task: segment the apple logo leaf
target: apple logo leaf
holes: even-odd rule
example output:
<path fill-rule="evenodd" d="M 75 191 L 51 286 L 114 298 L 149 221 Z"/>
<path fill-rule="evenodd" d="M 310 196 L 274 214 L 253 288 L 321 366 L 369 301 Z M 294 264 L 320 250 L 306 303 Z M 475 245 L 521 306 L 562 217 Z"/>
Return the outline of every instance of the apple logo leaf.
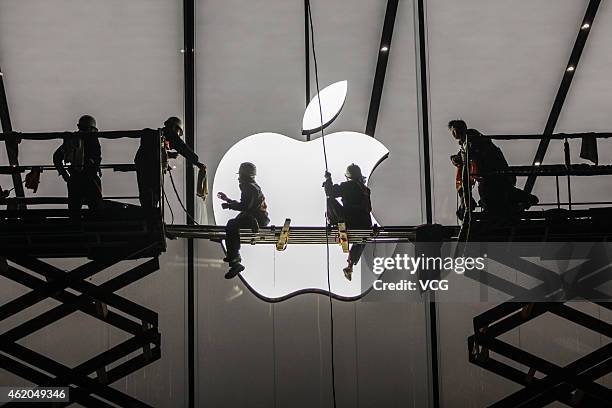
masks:
<path fill-rule="evenodd" d="M 326 87 L 313 97 L 306 109 L 303 117 L 302 134 L 307 135 L 318 132 L 328 126 L 339 114 L 345 102 L 348 88 L 348 81 L 344 80 L 332 84 Z M 319 97 L 322 105 L 319 108 Z"/>

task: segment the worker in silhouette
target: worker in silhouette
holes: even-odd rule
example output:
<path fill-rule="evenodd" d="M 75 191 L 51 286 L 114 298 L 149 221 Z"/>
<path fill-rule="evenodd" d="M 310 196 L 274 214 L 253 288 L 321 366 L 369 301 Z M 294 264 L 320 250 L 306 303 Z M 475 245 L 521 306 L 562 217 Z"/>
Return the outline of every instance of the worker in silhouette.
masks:
<path fill-rule="evenodd" d="M 370 189 L 366 186 L 364 177 L 359 166 L 355 164 L 351 164 L 347 168 L 345 173 L 346 181 L 339 184 L 333 184 L 330 172 L 325 172 L 325 181 L 323 184 L 327 198 L 327 216 L 331 225 L 335 225 L 341 222 L 346 223 L 347 229 L 372 229 Z M 353 266 L 358 263 L 365 248 L 365 244 L 353 244 L 350 248 L 347 267 L 343 269 L 346 279 L 351 280 L 352 278 Z M 335 199 L 339 197 L 342 201 L 342 205 Z"/>
<path fill-rule="evenodd" d="M 508 170 L 509 166 L 500 148 L 496 146 L 490 138 L 482 137 L 481 133 L 475 129 L 468 129 L 466 123 L 462 120 L 453 120 L 448 123 L 449 134 L 461 145 L 458 153 L 450 157 L 452 164 L 457 168 L 456 187 L 461 200 L 461 204 L 457 213 L 458 217 L 465 222 L 471 215 L 476 203 L 472 196 L 472 189 L 477 181 L 482 211 L 494 217 L 503 217 L 526 209 L 538 202 L 537 197 L 515 187 L 517 178 L 513 175 L 494 173 Z"/>
<path fill-rule="evenodd" d="M 254 232 L 258 231 L 259 227 L 268 225 L 270 221 L 268 214 L 265 198 L 260 187 L 255 181 L 256 171 L 256 167 L 253 163 L 245 162 L 240 165 L 238 172 L 239 187 L 241 192 L 240 201 L 230 199 L 224 192 L 218 192 L 217 197 L 223 201 L 222 208 L 237 211 L 240 213 L 234 218 L 228 221 L 226 228 L 226 256 L 223 261 L 228 262 L 230 269 L 225 275 L 225 279 L 232 279 L 246 268 L 241 264 L 240 249 L 240 229 L 250 229 Z"/>
<path fill-rule="evenodd" d="M 98 131 L 95 118 L 90 115 L 83 115 L 77 123 L 78 131 L 65 137 L 63 142 L 55 152 L 53 156 L 54 165 L 60 175 L 67 184 L 68 196 L 68 209 L 73 210 L 80 210 L 84 203 L 91 209 L 100 209 L 102 204 L 101 172 L 100 168 L 101 158 L 101 148 L 98 138 L 94 133 Z"/>
<path fill-rule="evenodd" d="M 161 174 L 168 170 L 168 158 L 176 158 L 179 154 L 186 158 L 189 163 L 196 166 L 201 169 L 206 169 L 205 165 L 200 163 L 198 155 L 190 148 L 189 148 L 181 138 L 183 134 L 182 121 L 177 117 L 170 117 L 164 122 L 164 126 L 161 131 L 161 138 L 156 135 L 152 138 L 150 133 L 145 132 L 141 138 L 139 147 L 134 160 L 136 167 L 140 203 L 143 208 L 153 208 L 157 207 L 160 201 L 161 187 Z M 161 169 L 158 167 L 161 159 Z"/>

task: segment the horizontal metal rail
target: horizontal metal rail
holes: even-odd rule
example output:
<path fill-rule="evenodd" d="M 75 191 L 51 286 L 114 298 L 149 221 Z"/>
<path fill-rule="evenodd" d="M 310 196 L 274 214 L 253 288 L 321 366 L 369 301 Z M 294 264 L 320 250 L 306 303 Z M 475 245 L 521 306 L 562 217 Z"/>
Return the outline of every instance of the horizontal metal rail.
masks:
<path fill-rule="evenodd" d="M 0 199 L 0 205 L 3 205 L 11 203 L 15 203 L 31 205 L 61 204 L 67 204 L 69 201 L 68 197 L 12 197 L 10 198 Z M 106 196 L 102 199 L 106 201 L 111 200 L 136 200 L 140 197 L 136 196 Z"/>
<path fill-rule="evenodd" d="M 608 132 L 582 132 L 578 133 L 559 133 L 550 135 L 536 134 L 508 135 L 510 134 L 488 135 L 481 135 L 478 137 L 500 140 L 530 140 L 553 139 L 559 140 L 570 139 L 575 139 L 584 137 L 607 138 L 612 137 L 612 133 Z"/>
<path fill-rule="evenodd" d="M 389 227 L 375 227 L 371 229 L 354 229 L 346 231 L 350 243 L 388 243 L 417 242 L 417 230 L 421 227 L 413 226 L 391 226 Z M 339 234 L 337 228 L 295 226 L 289 229 L 288 244 L 325 244 L 329 239 L 329 243 L 339 243 Z M 197 225 L 166 225 L 166 233 L 169 238 L 183 238 L 206 239 L 216 241 L 225 240 L 225 227 L 221 226 Z M 280 239 L 282 226 L 263 227 L 257 232 L 247 229 L 241 229 L 241 242 L 255 244 L 276 244 Z M 443 227 L 446 234 L 449 238 L 457 233 L 457 227 Z"/>
<path fill-rule="evenodd" d="M 0 133 L 0 142 L 11 138 L 15 138 L 18 140 L 47 140 L 62 139 L 76 134 L 77 132 L 68 132 L 65 131 L 61 132 L 48 132 L 28 133 L 16 132 Z M 78 132 L 78 134 L 85 137 L 89 135 L 104 139 L 136 138 L 140 138 L 144 134 L 154 134 L 158 135 L 160 131 L 159 129 L 143 129 L 141 130 L 111 131 L 85 132 Z"/>
<path fill-rule="evenodd" d="M 22 173 L 33 169 L 37 169 L 41 171 L 55 171 L 56 167 L 53 165 L 21 165 L 19 166 L 0 166 L 0 174 L 7 174 Z M 96 167 L 102 169 L 109 169 L 118 172 L 125 172 L 136 171 L 136 166 L 132 162 L 127 164 L 102 164 Z M 64 166 L 68 168 L 73 168 L 78 167 L 76 166 Z M 86 166 L 79 166 L 80 167 L 88 167 Z"/>
<path fill-rule="evenodd" d="M 564 164 L 556 164 L 552 165 L 520 166 L 510 166 L 506 169 L 488 173 L 486 175 L 490 174 L 497 175 L 513 175 L 521 177 L 537 174 L 539 176 L 585 176 L 608 175 L 612 175 L 612 165 L 601 165 L 575 164 L 567 166 Z"/>

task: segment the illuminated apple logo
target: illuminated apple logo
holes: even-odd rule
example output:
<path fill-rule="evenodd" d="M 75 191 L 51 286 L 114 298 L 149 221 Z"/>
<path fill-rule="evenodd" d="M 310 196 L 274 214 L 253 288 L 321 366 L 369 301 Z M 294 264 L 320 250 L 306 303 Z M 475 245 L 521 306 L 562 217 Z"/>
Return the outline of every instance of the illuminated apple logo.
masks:
<path fill-rule="evenodd" d="M 213 208 L 216 224 L 223 225 L 238 214 L 234 211 L 223 210 L 216 196 L 219 191 L 226 192 L 230 198 L 239 199 L 240 195 L 236 173 L 241 162 L 253 162 L 257 167 L 257 181 L 266 196 L 271 224 L 281 227 L 286 218 L 291 218 L 291 226 L 325 226 L 326 199 L 322 186 L 325 167 L 321 137 L 310 141 L 299 141 L 278 133 L 258 133 L 242 139 L 228 150 L 218 166 L 213 183 Z M 302 244 L 289 244 L 285 251 L 277 251 L 274 245 L 243 245 L 241 251 L 246 270 L 240 275 L 246 285 L 260 297 L 276 301 L 304 292 L 328 293 L 325 245 Z M 361 167 L 363 175 L 368 178 L 377 165 L 388 156 L 388 151 L 384 145 L 372 137 L 356 132 L 344 131 L 324 135 L 329 169 L 336 183 L 343 181 L 346 167 L 353 162 Z M 302 128 L 304 134 L 314 134 L 331 123 L 339 114 L 344 104 L 347 92 L 347 81 L 341 81 L 328 86 L 320 92 L 322 119 L 319 109 L 319 94 L 313 98 L 305 111 Z M 363 296 L 362 279 L 374 281 L 375 277 L 361 275 L 361 262 L 354 267 L 353 281 L 345 280 L 342 270 L 346 265 L 347 256 L 338 244 L 330 243 L 330 271 L 331 291 L 334 296 L 345 299 L 355 299 Z"/>

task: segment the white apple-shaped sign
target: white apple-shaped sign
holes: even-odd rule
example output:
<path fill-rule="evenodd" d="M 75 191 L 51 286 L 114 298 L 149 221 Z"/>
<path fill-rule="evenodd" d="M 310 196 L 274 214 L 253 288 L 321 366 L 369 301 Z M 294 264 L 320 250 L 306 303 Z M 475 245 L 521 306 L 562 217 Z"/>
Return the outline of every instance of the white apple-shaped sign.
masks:
<path fill-rule="evenodd" d="M 230 198 L 239 199 L 240 194 L 236 172 L 242 162 L 253 162 L 257 167 L 257 181 L 265 195 L 271 221 L 270 225 L 282 226 L 286 218 L 291 218 L 291 226 L 325 226 L 326 199 L 322 185 L 325 168 L 322 137 L 309 141 L 299 141 L 277 133 L 259 133 L 244 138 L 230 148 L 223 157 L 216 171 L 213 183 L 213 210 L 217 225 L 225 225 L 228 220 L 236 216 L 237 212 L 222 209 L 220 200 L 216 196 L 218 192 L 225 192 Z M 309 244 L 299 245 L 290 243 L 284 251 L 277 251 L 274 245 L 243 245 L 240 252 L 246 269 L 240 275 L 247 286 L 259 296 L 272 301 L 284 299 L 300 293 L 309 292 L 328 293 L 326 245 Z M 359 165 L 364 176 L 368 178 L 377 165 L 388 156 L 388 151 L 384 145 L 372 137 L 357 132 L 343 131 L 324 136 L 329 170 L 337 183 L 344 181 L 345 168 L 353 162 Z M 355 266 L 352 281 L 346 280 L 342 271 L 347 264 L 347 254 L 343 253 L 340 245 L 331 242 L 329 255 L 331 294 L 341 299 L 358 299 L 370 285 L 362 285 L 361 261 Z M 303 127 L 304 133 L 327 126 L 337 116 L 344 103 L 347 87 L 345 81 L 331 85 L 320 92 L 323 122 L 317 96 L 310 102 L 306 112 L 316 111 L 316 115 L 305 116 Z M 363 278 L 370 282 L 377 278 L 369 276 Z"/>

